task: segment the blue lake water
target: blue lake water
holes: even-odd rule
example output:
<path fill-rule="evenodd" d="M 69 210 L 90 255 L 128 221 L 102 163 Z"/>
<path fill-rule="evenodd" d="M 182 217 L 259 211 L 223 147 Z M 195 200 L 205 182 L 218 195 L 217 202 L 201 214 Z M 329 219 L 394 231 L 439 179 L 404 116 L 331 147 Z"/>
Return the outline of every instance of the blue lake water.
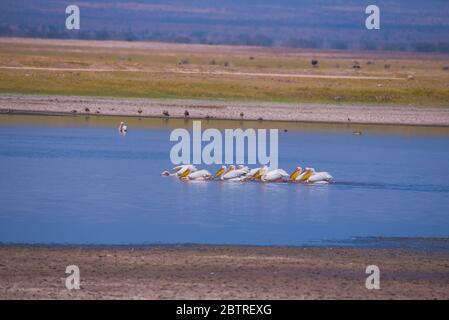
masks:
<path fill-rule="evenodd" d="M 89 122 L 64 118 L 62 123 L 50 117 L 34 117 L 32 121 L 20 121 L 20 116 L 1 116 L 0 129 L 0 242 L 28 243 L 119 244 L 190 243 L 225 244 L 282 245 L 317 244 L 360 237 L 449 237 L 449 135 L 445 133 L 388 132 L 382 129 L 369 129 L 359 136 L 353 135 L 350 128 L 314 130 L 298 128 L 279 132 L 279 166 L 290 172 L 297 166 L 312 166 L 320 171 L 330 171 L 337 183 L 330 185 L 299 185 L 275 183 L 232 183 L 226 182 L 186 183 L 171 177 L 160 177 L 160 171 L 172 168 L 168 154 L 173 143 L 169 141 L 170 129 L 163 120 L 154 120 L 151 125 L 131 125 L 127 136 L 118 135 L 115 123 Z M 212 171 L 219 169 L 215 166 L 202 166 Z"/>

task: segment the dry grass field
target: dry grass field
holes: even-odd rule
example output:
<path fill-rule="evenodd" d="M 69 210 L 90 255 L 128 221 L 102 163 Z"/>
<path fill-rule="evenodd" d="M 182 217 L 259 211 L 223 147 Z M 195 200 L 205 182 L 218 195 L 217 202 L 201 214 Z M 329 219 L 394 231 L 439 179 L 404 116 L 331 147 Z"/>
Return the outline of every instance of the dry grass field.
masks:
<path fill-rule="evenodd" d="M 384 52 L 315 51 L 295 49 L 277 49 L 250 47 L 171 44 L 139 42 L 61 40 L 52 40 L 0 38 L 0 93 L 46 94 L 143 98 L 212 99 L 239 101 L 297 102 L 311 103 L 431 106 L 449 107 L 449 56 L 440 54 L 394 53 Z M 311 65 L 311 59 L 319 60 L 316 67 Z"/>

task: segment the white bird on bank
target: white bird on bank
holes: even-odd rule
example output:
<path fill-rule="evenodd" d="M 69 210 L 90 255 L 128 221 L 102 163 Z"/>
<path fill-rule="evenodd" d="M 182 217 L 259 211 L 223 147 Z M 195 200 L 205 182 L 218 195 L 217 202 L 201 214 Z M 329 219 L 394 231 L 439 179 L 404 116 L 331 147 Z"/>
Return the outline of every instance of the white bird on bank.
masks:
<path fill-rule="evenodd" d="M 269 171 L 263 175 L 260 178 L 262 182 L 280 182 L 284 180 L 284 178 L 290 177 L 289 176 L 289 175 L 285 170 L 281 169 L 275 169 L 270 171 Z"/>
<path fill-rule="evenodd" d="M 120 133 L 126 133 L 127 131 L 127 126 L 122 120 L 122 123 L 121 121 L 118 129 Z"/>

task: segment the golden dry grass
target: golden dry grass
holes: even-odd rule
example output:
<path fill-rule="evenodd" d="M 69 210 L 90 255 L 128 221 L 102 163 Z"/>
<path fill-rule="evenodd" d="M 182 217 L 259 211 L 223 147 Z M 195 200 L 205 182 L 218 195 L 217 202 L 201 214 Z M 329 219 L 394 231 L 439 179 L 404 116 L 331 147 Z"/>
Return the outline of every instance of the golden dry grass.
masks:
<path fill-rule="evenodd" d="M 285 49 L 146 43 L 12 39 L 2 38 L 0 42 L 0 93 L 19 93 L 164 98 L 189 98 L 295 102 L 369 104 L 392 104 L 426 106 L 449 106 L 449 70 L 444 70 L 449 64 L 449 56 L 399 53 L 373 53 L 325 52 Z M 383 77 L 392 79 L 371 79 L 343 78 L 348 77 Z M 311 59 L 319 59 L 319 65 L 316 69 L 310 65 Z M 187 59 L 189 63 L 182 65 L 177 64 L 182 59 Z M 308 78 L 311 76 L 331 76 L 334 78 Z M 361 69 L 352 68 L 356 62 Z M 279 76 L 286 73 L 293 76 Z"/>

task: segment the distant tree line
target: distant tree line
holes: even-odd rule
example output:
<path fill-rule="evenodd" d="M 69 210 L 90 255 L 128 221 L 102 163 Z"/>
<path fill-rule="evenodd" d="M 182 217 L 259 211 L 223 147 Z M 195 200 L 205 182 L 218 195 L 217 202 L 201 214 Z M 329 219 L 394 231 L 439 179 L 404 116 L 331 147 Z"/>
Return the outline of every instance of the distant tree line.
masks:
<path fill-rule="evenodd" d="M 142 41 L 156 41 L 178 43 L 189 43 L 210 44 L 239 45 L 270 47 L 283 47 L 313 49 L 337 49 L 344 50 L 348 49 L 367 50 L 402 51 L 427 52 L 438 52 L 449 53 L 449 42 L 435 40 L 431 41 L 401 42 L 396 39 L 391 39 L 387 40 L 377 39 L 369 41 L 358 41 L 357 38 L 353 39 L 334 39 L 334 37 L 327 37 L 323 35 L 297 38 L 279 39 L 276 40 L 266 35 L 258 33 L 254 34 L 241 33 L 236 35 L 220 35 L 216 34 L 210 35 L 205 32 L 200 32 L 196 31 L 189 34 L 179 34 L 175 32 L 151 32 L 147 30 L 136 31 L 128 30 L 86 30 L 69 31 L 59 25 L 32 26 L 0 24 L 0 36 L 7 37 L 55 38 L 68 39 L 107 40 Z"/>

